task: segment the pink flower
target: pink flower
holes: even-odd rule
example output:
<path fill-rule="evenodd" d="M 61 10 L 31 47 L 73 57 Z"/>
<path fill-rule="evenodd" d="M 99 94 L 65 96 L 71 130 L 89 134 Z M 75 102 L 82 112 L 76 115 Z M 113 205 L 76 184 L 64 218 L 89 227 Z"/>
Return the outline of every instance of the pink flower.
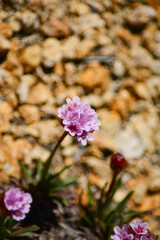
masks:
<path fill-rule="evenodd" d="M 139 219 L 135 222 L 137 223 L 130 223 L 130 226 L 127 226 L 125 223 L 122 227 L 122 229 L 117 226 L 113 227 L 115 228 L 113 229 L 115 234 L 113 235 L 111 235 L 111 239 L 116 240 L 155 240 L 155 236 L 151 233 L 150 232 L 147 228 L 148 227 L 148 223 L 146 222 L 141 222 L 143 221 Z"/>
<path fill-rule="evenodd" d="M 118 226 L 115 226 L 114 229 L 115 235 L 111 235 L 111 238 L 114 240 L 133 240 L 134 238 L 133 234 L 128 234 L 127 229 L 127 225 L 124 224 L 121 230 Z"/>
<path fill-rule="evenodd" d="M 101 125 L 100 121 L 98 120 L 98 116 L 94 109 L 91 108 L 84 100 L 80 100 L 80 98 L 76 96 L 74 96 L 72 101 L 69 97 L 66 100 L 67 104 L 64 105 L 58 109 L 58 116 L 62 119 L 62 123 L 64 127 L 65 131 L 66 131 L 72 136 L 76 136 L 78 141 L 81 141 L 82 145 L 86 145 L 87 144 L 87 140 L 92 141 L 94 138 L 92 133 L 96 130 L 99 130 L 99 126 Z"/>
<path fill-rule="evenodd" d="M 19 188 L 11 187 L 10 189 L 5 192 L 4 197 L 4 202 L 6 209 L 10 212 L 12 217 L 16 220 L 19 221 L 25 218 L 26 214 L 30 211 L 30 206 L 32 202 L 32 198 L 30 194 L 31 193 L 26 193 L 20 189 Z"/>
<path fill-rule="evenodd" d="M 143 222 L 141 221 L 143 220 L 139 219 L 135 222 L 137 223 L 130 223 L 130 225 L 137 235 L 138 234 L 146 234 L 147 232 L 148 223 L 147 222 Z"/>

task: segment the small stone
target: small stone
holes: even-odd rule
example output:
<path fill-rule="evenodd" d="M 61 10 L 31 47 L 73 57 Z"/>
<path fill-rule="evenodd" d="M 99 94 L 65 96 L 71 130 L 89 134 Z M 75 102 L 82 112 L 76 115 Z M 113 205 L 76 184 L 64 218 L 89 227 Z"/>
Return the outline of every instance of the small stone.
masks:
<path fill-rule="evenodd" d="M 139 97 L 143 99 L 150 100 L 151 98 L 151 94 L 149 89 L 147 85 L 147 84 L 141 82 L 136 84 L 135 84 L 134 88 L 135 92 L 138 96 Z"/>
<path fill-rule="evenodd" d="M 28 97 L 27 103 L 32 104 L 42 104 L 50 101 L 54 101 L 53 100 L 52 94 L 48 87 L 44 84 L 43 83 L 39 83 L 35 85 L 30 91 Z"/>
<path fill-rule="evenodd" d="M 131 94 L 127 89 L 123 89 L 121 90 L 120 90 L 118 94 L 115 96 L 113 100 L 110 104 L 110 106 L 111 110 L 116 111 L 117 111 L 121 114 L 123 118 L 126 118 L 130 110 L 135 102 L 135 97 L 131 95 Z"/>
<path fill-rule="evenodd" d="M 78 149 L 77 145 L 71 145 L 66 147 L 62 150 L 62 152 L 63 156 L 67 157 L 71 157 L 75 155 Z"/>
<path fill-rule="evenodd" d="M 2 35 L 6 38 L 10 38 L 12 36 L 13 32 L 9 24 L 4 22 L 0 22 L 0 31 L 1 35 Z"/>
<path fill-rule="evenodd" d="M 113 137 L 119 132 L 122 126 L 121 119 L 120 115 L 115 111 L 109 111 L 105 109 L 101 109 L 97 111 L 99 118 L 101 121 L 101 128 L 109 135 L 107 136 Z"/>
<path fill-rule="evenodd" d="M 53 142 L 53 139 L 61 137 L 60 136 L 60 132 L 58 126 L 57 120 L 43 120 L 45 121 L 41 121 L 30 124 L 27 129 L 27 133 L 37 138 L 39 138 L 40 143 L 43 144 L 48 144 Z"/>
<path fill-rule="evenodd" d="M 0 139 L 0 164 L 1 174 L 0 172 L 1 181 L 4 181 L 8 180 L 8 177 L 11 176 L 17 179 L 19 177 L 20 173 L 17 159 L 18 155 L 17 152 L 17 148 L 12 136 L 8 135 L 7 135 Z"/>
<path fill-rule="evenodd" d="M 85 3 L 79 1 L 71 0 L 70 3 L 69 8 L 70 6 L 70 11 L 72 14 L 76 14 L 81 15 L 89 13 L 90 10 L 89 5 L 88 5 Z"/>
<path fill-rule="evenodd" d="M 141 67 L 146 67 L 150 68 L 151 65 L 153 60 L 152 55 L 144 48 L 140 46 L 136 46 L 134 47 L 130 50 L 130 54 L 134 61 L 136 66 Z"/>
<path fill-rule="evenodd" d="M 155 18 L 157 13 L 156 13 L 155 9 L 149 6 L 142 5 L 137 8 L 133 10 L 128 11 L 126 18 L 127 24 L 133 29 L 140 29 L 144 27 L 148 22 L 154 18 Z"/>
<path fill-rule="evenodd" d="M 150 69 L 152 70 L 153 74 L 158 75 L 160 74 L 160 64 L 159 60 L 154 60 L 151 62 Z"/>
<path fill-rule="evenodd" d="M 50 153 L 44 148 L 37 144 L 33 147 L 33 148 L 31 152 L 30 151 L 30 155 L 31 159 L 42 160 L 40 161 L 45 162 L 48 158 Z"/>
<path fill-rule="evenodd" d="M 15 141 L 15 146 L 17 150 L 17 159 L 23 159 L 23 162 L 26 164 L 31 164 L 32 159 L 30 155 L 30 153 L 32 149 L 33 148 L 31 143 L 25 139 L 20 138 Z"/>
<path fill-rule="evenodd" d="M 90 39 L 85 39 L 80 42 L 76 52 L 76 57 L 78 58 L 82 58 L 88 55 L 89 55 L 90 51 L 96 46 L 96 42 L 94 40 Z"/>
<path fill-rule="evenodd" d="M 16 15 L 12 15 L 14 16 L 11 16 L 8 20 L 9 25 L 11 28 L 13 32 L 19 32 L 20 31 L 22 26 L 21 25 L 21 24 L 17 18 Z"/>
<path fill-rule="evenodd" d="M 34 76 L 29 74 L 25 74 L 27 75 L 23 75 L 17 89 L 17 93 L 19 96 L 20 103 L 25 103 L 27 101 L 30 88 L 35 82 L 36 80 Z"/>
<path fill-rule="evenodd" d="M 18 78 L 22 76 L 23 72 L 23 68 L 18 59 L 15 53 L 10 51 L 7 55 L 7 58 L 5 62 L 3 62 L 2 67 L 9 71 L 10 72 L 16 77 L 18 77 Z"/>
<path fill-rule="evenodd" d="M 158 167 L 154 168 L 156 167 L 152 167 L 152 169 L 150 173 L 150 177 L 149 190 L 152 192 L 159 192 L 160 190 L 160 168 Z"/>
<path fill-rule="evenodd" d="M 100 129 L 99 131 L 94 133 L 95 141 L 94 139 L 94 144 L 98 146 L 98 148 L 104 151 L 107 150 L 109 150 L 113 152 L 117 152 L 118 150 L 117 144 L 116 144 L 115 140 L 108 135 L 106 131 L 105 133 L 105 131 Z"/>
<path fill-rule="evenodd" d="M 62 57 L 62 48 L 60 43 L 57 39 L 51 38 L 49 38 L 45 40 L 42 45 L 42 60 L 43 64 L 47 67 L 53 67 L 55 63 L 61 61 Z"/>
<path fill-rule="evenodd" d="M 8 130 L 9 124 L 9 122 L 12 116 L 12 109 L 10 105 L 6 102 L 0 102 L 0 132 L 4 132 Z"/>
<path fill-rule="evenodd" d="M 120 78 L 124 76 L 125 72 L 125 68 L 121 61 L 117 60 L 115 62 L 114 60 L 113 67 L 113 73 L 115 76 Z"/>
<path fill-rule="evenodd" d="M 2 36 L 4 35 L 0 35 L 0 51 L 1 57 L 5 55 L 10 49 L 11 48 L 11 44 L 9 40 L 4 37 Z"/>
<path fill-rule="evenodd" d="M 118 147 L 118 151 L 125 155 L 125 156 L 127 160 L 138 159 L 143 156 L 146 150 L 147 150 L 147 146 L 145 140 L 138 134 L 134 130 L 131 125 L 128 124 L 124 130 L 122 130 L 117 134 L 115 139 Z"/>
<path fill-rule="evenodd" d="M 62 45 L 62 49 L 64 58 L 70 59 L 78 57 L 77 56 L 77 52 L 80 44 L 80 40 L 79 37 L 75 35 L 76 36 L 72 36 L 67 39 L 63 41 Z"/>
<path fill-rule="evenodd" d="M 65 18 L 60 19 L 54 16 L 52 16 L 51 19 L 43 24 L 42 23 L 41 29 L 43 33 L 49 37 L 65 37 L 70 34 L 70 32 L 68 20 L 69 19 Z"/>
<path fill-rule="evenodd" d="M 18 82 L 17 78 L 14 77 L 10 72 L 6 70 L 1 67 L 0 68 L 0 86 L 3 88 L 11 88 L 11 89 L 16 87 Z"/>
<path fill-rule="evenodd" d="M 27 124 L 32 124 L 30 123 L 36 122 L 40 120 L 40 114 L 39 110 L 36 106 L 28 105 L 23 105 L 19 107 L 19 111 Z"/>
<path fill-rule="evenodd" d="M 90 105 L 95 108 L 100 108 L 103 104 L 102 100 L 100 96 L 95 94 L 90 94 L 86 96 L 83 98 L 89 105 Z"/>
<path fill-rule="evenodd" d="M 143 140 L 145 143 L 147 147 L 147 151 L 149 152 L 153 152 L 156 151 L 156 146 L 155 141 L 156 133 L 159 133 L 160 129 L 159 128 L 159 119 L 157 113 L 155 109 L 150 107 L 147 113 L 147 110 L 146 112 L 137 114 L 131 117 L 130 122 L 131 122 L 133 127 L 137 133 Z"/>
<path fill-rule="evenodd" d="M 23 66 L 24 66 L 24 70 L 25 72 L 29 72 L 35 68 L 40 64 L 41 60 L 41 47 L 39 45 L 35 44 L 30 46 L 29 46 L 24 49 L 20 54 L 19 58 Z"/>
<path fill-rule="evenodd" d="M 105 86 L 106 90 L 109 85 L 111 80 L 110 79 L 110 73 L 108 69 L 102 66 L 97 63 L 94 63 L 88 67 L 83 71 L 78 74 L 77 77 L 76 82 L 80 85 L 89 90 L 91 90 L 98 86 L 102 85 L 104 82 Z"/>
<path fill-rule="evenodd" d="M 28 32 L 26 33 L 31 33 L 39 28 L 40 22 L 38 18 L 38 15 L 36 13 L 29 10 L 24 10 L 26 11 L 21 11 L 17 12 L 16 17 L 18 21 L 22 24 L 23 31 Z"/>
<path fill-rule="evenodd" d="M 105 25 L 105 21 L 100 17 L 101 16 L 95 13 L 89 13 L 78 17 L 74 17 L 72 20 L 71 27 L 73 31 L 77 34 L 81 34 L 87 31 L 88 29 L 93 28 L 99 28 Z"/>

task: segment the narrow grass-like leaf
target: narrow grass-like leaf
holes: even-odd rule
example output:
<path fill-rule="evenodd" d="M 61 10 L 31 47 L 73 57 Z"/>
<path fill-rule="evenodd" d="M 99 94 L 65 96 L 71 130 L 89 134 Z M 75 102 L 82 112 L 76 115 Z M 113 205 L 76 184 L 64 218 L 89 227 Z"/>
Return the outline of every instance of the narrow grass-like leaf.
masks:
<path fill-rule="evenodd" d="M 122 215 L 122 212 L 128 199 L 130 198 L 133 193 L 133 191 L 132 191 L 130 192 L 129 192 L 123 200 L 117 204 L 115 208 L 110 212 L 106 214 L 105 213 L 105 217 L 104 220 L 109 224 L 111 223 L 114 217 L 117 213 L 121 213 Z"/>
<path fill-rule="evenodd" d="M 72 165 L 67 165 L 69 166 L 66 166 L 61 170 L 57 173 L 52 175 L 50 173 L 50 176 L 48 180 L 51 182 L 49 183 L 54 183 L 64 171 L 70 167 Z"/>
<path fill-rule="evenodd" d="M 30 232 L 36 231 L 39 230 L 39 227 L 36 226 L 32 226 L 21 230 L 18 230 L 18 231 L 11 234 L 10 237 L 15 237 L 22 236 L 23 234 L 23 236 Z"/>
<path fill-rule="evenodd" d="M 87 188 L 88 190 L 89 206 L 92 206 L 93 197 L 93 193 L 92 192 L 90 183 L 88 182 Z"/>
<path fill-rule="evenodd" d="M 19 161 L 19 164 L 24 174 L 28 179 L 31 184 L 34 184 L 34 179 L 29 172 L 27 168 L 22 162 L 23 161 Z"/>
<path fill-rule="evenodd" d="M 111 204 L 113 201 L 113 197 L 116 191 L 117 191 L 121 184 L 121 178 L 119 178 L 116 183 L 110 196 L 108 197 L 105 208 L 105 214 L 107 214 L 109 210 L 109 208 Z"/>

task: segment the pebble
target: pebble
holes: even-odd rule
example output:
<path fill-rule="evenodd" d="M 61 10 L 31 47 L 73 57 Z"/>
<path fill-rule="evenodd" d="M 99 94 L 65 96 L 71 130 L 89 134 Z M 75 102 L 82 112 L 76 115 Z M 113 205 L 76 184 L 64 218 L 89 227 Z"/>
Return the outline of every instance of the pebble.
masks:
<path fill-rule="evenodd" d="M 147 146 L 144 138 L 139 135 L 133 128 L 130 124 L 126 124 L 128 125 L 115 136 L 115 140 L 118 147 L 118 151 L 122 153 L 126 158 L 128 160 L 132 160 L 141 158 L 143 156 L 147 149 Z"/>
<path fill-rule="evenodd" d="M 91 63 L 93 64 L 89 66 L 83 71 L 78 74 L 77 75 L 76 83 L 80 85 L 89 90 L 91 90 L 98 86 L 102 85 L 103 83 L 105 86 L 105 91 L 109 85 L 111 80 L 110 77 L 110 73 L 108 69 L 104 67 L 97 63 Z"/>
<path fill-rule="evenodd" d="M 120 78 L 124 76 L 125 72 L 125 68 L 122 62 L 118 60 L 116 60 L 115 62 L 114 60 L 113 67 L 113 73 L 115 76 Z"/>
<path fill-rule="evenodd" d="M 12 117 L 12 107 L 7 103 L 9 102 L 0 102 L 0 132 L 3 132 L 8 131 L 9 126 L 9 122 Z"/>
<path fill-rule="evenodd" d="M 42 45 L 42 64 L 43 62 L 44 66 L 49 67 L 53 67 L 55 63 L 60 61 L 62 58 L 62 48 L 60 43 L 57 39 L 51 38 L 49 38 L 45 40 Z"/>
<path fill-rule="evenodd" d="M 156 17 L 156 13 L 155 9 L 149 6 L 141 5 L 140 6 L 133 10 L 133 9 L 127 12 L 126 17 L 127 24 L 128 24 L 130 28 L 134 29 L 138 29 L 138 30 L 145 26 L 150 20 Z"/>
<path fill-rule="evenodd" d="M 46 22 L 41 25 L 41 29 L 44 34 L 49 37 L 62 37 L 60 38 L 68 36 L 70 34 L 70 30 L 68 20 L 69 19 L 65 17 L 65 18 L 60 19 L 54 16 L 52 16 L 49 21 Z"/>
<path fill-rule="evenodd" d="M 26 72 L 29 72 L 35 68 L 40 64 L 41 60 L 41 47 L 39 45 L 35 44 L 30 46 L 29 46 L 24 49 L 20 54 L 19 56 L 19 60 L 20 60 L 24 68 L 25 73 Z"/>
<path fill-rule="evenodd" d="M 27 124 L 30 124 L 34 122 L 38 122 L 40 119 L 40 114 L 39 110 L 36 106 L 28 105 L 23 105 L 19 107 L 19 111 Z"/>
<path fill-rule="evenodd" d="M 27 103 L 32 104 L 42 104 L 47 102 L 54 101 L 52 95 L 51 91 L 50 90 L 45 84 L 41 83 L 37 83 L 30 91 L 28 95 Z"/>

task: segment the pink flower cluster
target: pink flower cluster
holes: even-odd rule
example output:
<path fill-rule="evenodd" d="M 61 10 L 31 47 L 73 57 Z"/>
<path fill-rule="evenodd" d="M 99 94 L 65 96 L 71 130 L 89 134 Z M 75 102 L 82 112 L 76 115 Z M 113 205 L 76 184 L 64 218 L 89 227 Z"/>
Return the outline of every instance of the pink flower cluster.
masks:
<path fill-rule="evenodd" d="M 17 221 L 23 220 L 28 212 L 30 211 L 30 206 L 32 202 L 32 198 L 30 193 L 26 193 L 20 189 L 19 188 L 11 187 L 10 189 L 5 192 L 4 197 L 4 203 L 6 208 L 10 213 L 14 220 L 15 219 Z"/>
<path fill-rule="evenodd" d="M 72 136 L 76 136 L 78 141 L 81 141 L 82 145 L 86 145 L 88 140 L 92 141 L 94 139 L 93 134 L 92 134 L 94 130 L 98 130 L 100 125 L 101 125 L 100 121 L 97 119 L 99 115 L 95 112 L 96 111 L 89 106 L 84 100 L 80 100 L 80 98 L 76 96 L 74 96 L 72 101 L 69 97 L 66 100 L 67 104 L 64 105 L 58 109 L 58 116 L 62 119 L 62 123 L 64 127 L 65 131 L 66 131 Z"/>
<path fill-rule="evenodd" d="M 130 224 L 128 227 L 125 223 L 121 229 L 117 226 L 114 227 L 114 232 L 115 234 L 110 237 L 114 240 L 155 240 L 155 236 L 149 232 L 148 228 L 147 230 L 148 224 L 147 222 L 141 222 L 143 221 L 139 219 L 135 222 L 137 223 L 130 223 Z"/>

